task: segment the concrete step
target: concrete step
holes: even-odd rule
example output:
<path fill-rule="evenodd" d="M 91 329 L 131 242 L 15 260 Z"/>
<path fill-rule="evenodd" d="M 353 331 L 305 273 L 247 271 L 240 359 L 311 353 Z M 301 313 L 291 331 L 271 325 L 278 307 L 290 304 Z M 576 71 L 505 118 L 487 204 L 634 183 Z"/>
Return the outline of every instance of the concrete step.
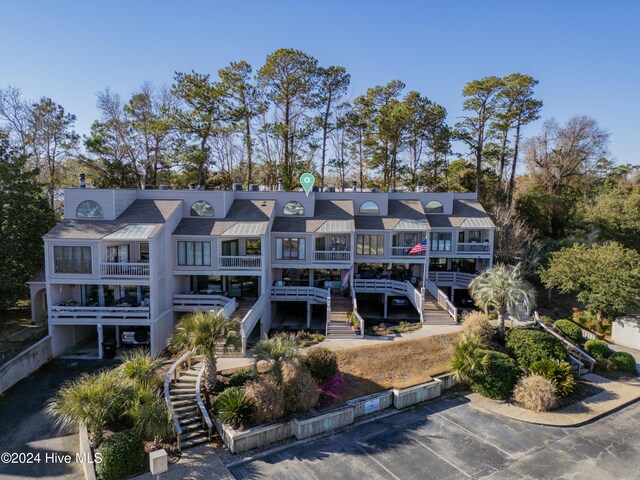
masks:
<path fill-rule="evenodd" d="M 195 391 L 191 391 L 189 392 L 181 393 L 177 393 L 171 392 L 170 395 L 172 401 L 185 400 L 195 398 Z"/>
<path fill-rule="evenodd" d="M 202 436 L 183 441 L 182 442 L 182 448 L 183 450 L 191 448 L 208 442 L 208 439 L 206 435 L 202 433 Z"/>
<path fill-rule="evenodd" d="M 177 417 L 180 418 L 186 417 L 197 413 L 198 407 L 194 400 L 193 404 L 185 405 L 177 407 L 174 406 L 174 411 Z"/>

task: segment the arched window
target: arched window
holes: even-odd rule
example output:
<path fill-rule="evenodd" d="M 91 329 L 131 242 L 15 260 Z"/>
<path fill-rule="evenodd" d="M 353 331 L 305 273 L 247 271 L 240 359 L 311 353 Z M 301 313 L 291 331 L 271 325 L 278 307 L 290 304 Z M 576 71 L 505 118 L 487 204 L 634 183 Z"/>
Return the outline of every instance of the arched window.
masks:
<path fill-rule="evenodd" d="M 190 216 L 211 217 L 214 215 L 214 211 L 213 207 L 210 203 L 206 201 L 201 200 L 195 202 L 192 206 L 190 212 Z"/>
<path fill-rule="evenodd" d="M 444 211 L 442 203 L 434 200 L 435 201 L 429 201 L 425 206 L 425 212 L 428 213 L 443 213 Z"/>
<path fill-rule="evenodd" d="M 284 215 L 304 215 L 304 208 L 302 204 L 300 202 L 296 201 L 290 201 L 285 204 L 284 209 L 283 211 Z"/>
<path fill-rule="evenodd" d="M 86 200 L 79 203 L 76 212 L 76 218 L 103 218 L 103 210 L 101 206 L 96 202 L 92 200 Z"/>
<path fill-rule="evenodd" d="M 379 214 L 379 207 L 375 202 L 371 201 L 365 201 L 365 202 L 361 204 L 359 211 L 360 214 Z"/>

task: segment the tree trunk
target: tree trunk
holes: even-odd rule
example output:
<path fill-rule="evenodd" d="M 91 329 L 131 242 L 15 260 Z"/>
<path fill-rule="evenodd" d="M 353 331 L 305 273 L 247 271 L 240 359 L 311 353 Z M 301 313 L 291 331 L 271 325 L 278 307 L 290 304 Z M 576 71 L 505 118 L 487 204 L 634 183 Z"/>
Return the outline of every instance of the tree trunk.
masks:
<path fill-rule="evenodd" d="M 217 381 L 217 361 L 215 353 L 211 352 L 205 356 L 205 389 L 210 393 L 212 393 Z"/>
<path fill-rule="evenodd" d="M 328 123 L 330 111 L 331 101 L 331 96 L 329 96 L 326 108 L 323 119 L 323 135 L 322 142 L 321 165 L 321 189 L 324 189 L 325 169 L 326 148 L 326 144 L 328 127 Z"/>
<path fill-rule="evenodd" d="M 248 168 L 247 181 L 247 189 L 249 189 L 249 186 L 252 182 L 252 145 L 251 134 L 250 117 L 247 115 L 245 119 L 246 125 L 246 139 Z"/>
<path fill-rule="evenodd" d="M 498 313 L 498 333 L 500 337 L 504 337 L 505 333 L 505 321 L 504 314 L 502 313 Z"/>
<path fill-rule="evenodd" d="M 519 145 L 520 135 L 520 130 L 521 126 L 519 121 L 516 127 L 516 132 L 514 140 L 514 154 L 512 164 L 509 186 L 507 198 L 507 205 L 511 206 L 513 198 L 513 194 L 515 186 L 515 178 L 517 163 Z"/>

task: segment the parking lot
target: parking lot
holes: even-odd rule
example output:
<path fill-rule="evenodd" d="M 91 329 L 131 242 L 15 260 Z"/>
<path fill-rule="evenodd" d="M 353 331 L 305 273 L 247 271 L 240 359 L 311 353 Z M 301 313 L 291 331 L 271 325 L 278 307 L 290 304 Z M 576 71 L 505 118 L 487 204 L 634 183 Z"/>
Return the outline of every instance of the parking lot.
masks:
<path fill-rule="evenodd" d="M 362 425 L 339 434 L 287 449 L 232 468 L 232 473 L 239 479 L 258 478 L 281 479 L 347 479 L 361 480 L 392 479 L 396 480 L 413 479 L 544 479 L 571 478 L 607 480 L 640 479 L 640 404 L 633 405 L 599 421 L 579 428 L 565 429 L 527 424 L 506 419 L 476 409 L 464 397 L 435 401 L 413 410 Z"/>

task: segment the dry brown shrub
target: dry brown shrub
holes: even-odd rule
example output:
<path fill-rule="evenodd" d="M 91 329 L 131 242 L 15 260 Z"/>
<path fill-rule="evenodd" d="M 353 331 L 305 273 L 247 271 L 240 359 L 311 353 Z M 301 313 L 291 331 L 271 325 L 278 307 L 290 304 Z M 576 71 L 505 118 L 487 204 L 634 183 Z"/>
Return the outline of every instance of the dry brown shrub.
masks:
<path fill-rule="evenodd" d="M 309 410 L 317 405 L 319 398 L 319 391 L 317 383 L 309 372 L 297 361 L 285 362 L 282 366 L 282 374 L 285 404 L 286 410 L 293 412 L 305 411 Z"/>
<path fill-rule="evenodd" d="M 267 360 L 259 360 L 256 364 L 256 371 L 260 374 L 265 374 L 271 372 L 273 368 L 273 361 Z"/>
<path fill-rule="evenodd" d="M 463 314 L 463 332 L 469 337 L 473 336 L 479 339 L 485 345 L 489 343 L 492 337 L 494 332 L 487 315 L 479 311 L 474 311 Z"/>
<path fill-rule="evenodd" d="M 552 381 L 540 375 L 535 374 L 523 377 L 519 381 L 514 390 L 514 399 L 528 409 L 537 412 L 542 412 L 554 409 L 558 404 L 558 398 L 555 385 Z"/>
<path fill-rule="evenodd" d="M 255 407 L 251 419 L 257 423 L 261 423 L 273 421 L 282 417 L 285 411 L 283 390 L 272 375 L 265 375 L 254 381 L 248 382 L 244 388 L 245 395 Z"/>

